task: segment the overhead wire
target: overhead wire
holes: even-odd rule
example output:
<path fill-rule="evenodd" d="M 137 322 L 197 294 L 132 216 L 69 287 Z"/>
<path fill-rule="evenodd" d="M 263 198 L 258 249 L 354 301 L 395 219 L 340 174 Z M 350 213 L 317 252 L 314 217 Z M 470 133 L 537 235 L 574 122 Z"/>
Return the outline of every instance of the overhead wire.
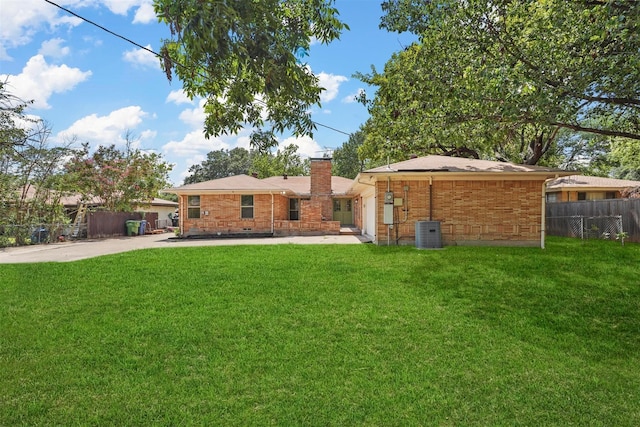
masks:
<path fill-rule="evenodd" d="M 154 55 L 160 59 L 164 57 L 159 53 L 130 39 L 103 26 L 91 20 L 80 15 L 73 11 L 50 0 L 43 0 L 46 2 L 75 17 L 100 29 L 135 46 Z M 352 134 L 318 122 L 313 120 L 310 121 L 314 124 L 351 137 Z M 185 65 L 171 59 L 172 63 L 182 68 L 188 68 Z M 267 106 L 266 102 L 256 98 L 255 101 Z M 201 77 L 206 78 L 208 77 L 200 73 Z"/>

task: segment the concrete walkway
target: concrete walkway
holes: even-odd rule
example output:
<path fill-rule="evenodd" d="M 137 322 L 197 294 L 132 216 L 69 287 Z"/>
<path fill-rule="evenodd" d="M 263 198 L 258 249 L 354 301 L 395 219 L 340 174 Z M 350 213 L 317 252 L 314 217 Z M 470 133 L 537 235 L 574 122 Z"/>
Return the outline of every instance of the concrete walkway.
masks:
<path fill-rule="evenodd" d="M 93 240 L 84 240 L 7 248 L 0 249 L 0 264 L 15 263 L 58 262 L 66 262 L 140 249 L 155 248 L 177 248 L 190 246 L 258 245 L 273 244 L 356 244 L 369 241 L 361 236 L 349 235 L 304 236 L 258 238 L 231 238 L 209 239 L 178 239 L 171 233 Z"/>

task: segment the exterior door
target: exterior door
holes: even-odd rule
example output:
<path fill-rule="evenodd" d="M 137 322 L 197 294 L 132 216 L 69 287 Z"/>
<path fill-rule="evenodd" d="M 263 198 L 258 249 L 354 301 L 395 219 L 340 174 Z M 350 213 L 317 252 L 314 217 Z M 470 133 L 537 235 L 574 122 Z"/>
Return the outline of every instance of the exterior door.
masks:
<path fill-rule="evenodd" d="M 340 225 L 352 225 L 353 223 L 352 199 L 339 199 L 335 198 L 337 199 L 333 199 L 333 221 L 340 221 Z"/>

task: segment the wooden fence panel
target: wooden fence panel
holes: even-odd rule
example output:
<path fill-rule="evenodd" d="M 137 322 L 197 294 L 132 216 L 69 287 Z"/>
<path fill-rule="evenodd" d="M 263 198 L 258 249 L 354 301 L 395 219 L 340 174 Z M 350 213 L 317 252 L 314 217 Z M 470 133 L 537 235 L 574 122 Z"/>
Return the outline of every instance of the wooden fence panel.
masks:
<path fill-rule="evenodd" d="M 149 213 L 131 212 L 105 212 L 100 211 L 89 213 L 87 217 L 87 238 L 100 238 L 118 236 L 123 236 L 127 234 L 126 223 L 127 220 L 146 220 L 151 227 L 155 227 L 158 215 L 156 212 Z"/>
<path fill-rule="evenodd" d="M 640 199 L 609 199 L 605 200 L 581 201 L 574 202 L 546 203 L 547 230 L 548 234 L 566 236 L 571 235 L 570 230 L 564 230 L 560 225 L 559 218 L 576 217 L 580 216 L 585 217 L 607 217 L 622 216 L 622 229 L 630 235 L 627 241 L 640 242 Z"/>

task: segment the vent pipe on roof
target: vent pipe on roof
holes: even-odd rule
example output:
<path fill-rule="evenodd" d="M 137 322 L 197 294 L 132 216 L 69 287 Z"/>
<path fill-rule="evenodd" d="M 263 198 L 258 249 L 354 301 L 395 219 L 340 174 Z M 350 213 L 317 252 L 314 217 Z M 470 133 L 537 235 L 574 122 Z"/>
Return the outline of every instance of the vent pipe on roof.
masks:
<path fill-rule="evenodd" d="M 287 174 L 283 174 L 283 178 L 284 180 L 288 179 L 288 175 Z"/>

